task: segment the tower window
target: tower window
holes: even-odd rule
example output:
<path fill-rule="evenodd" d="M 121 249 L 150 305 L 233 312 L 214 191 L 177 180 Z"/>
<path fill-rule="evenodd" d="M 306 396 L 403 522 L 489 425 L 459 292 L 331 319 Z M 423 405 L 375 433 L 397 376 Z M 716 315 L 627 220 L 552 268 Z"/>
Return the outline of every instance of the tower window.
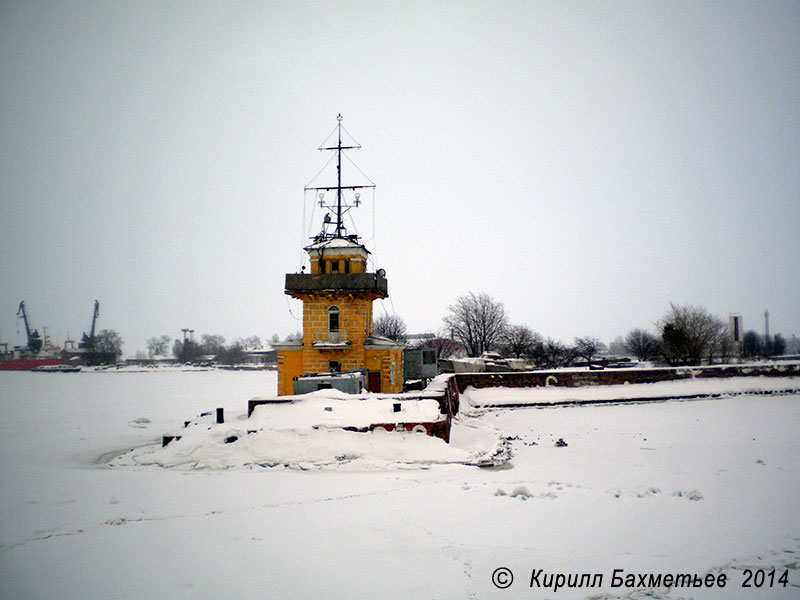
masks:
<path fill-rule="evenodd" d="M 326 272 L 326 262 L 322 260 L 320 260 L 319 263 L 319 271 L 321 274 L 325 274 Z"/>
<path fill-rule="evenodd" d="M 348 274 L 351 272 L 351 265 L 349 260 L 345 260 L 344 263 L 344 271 L 347 275 Z"/>
<path fill-rule="evenodd" d="M 328 310 L 328 332 L 339 332 L 339 309 L 335 306 L 331 306 Z"/>
<path fill-rule="evenodd" d="M 340 268 L 340 264 L 338 260 L 334 260 L 330 262 L 331 266 L 331 273 L 339 273 Z"/>

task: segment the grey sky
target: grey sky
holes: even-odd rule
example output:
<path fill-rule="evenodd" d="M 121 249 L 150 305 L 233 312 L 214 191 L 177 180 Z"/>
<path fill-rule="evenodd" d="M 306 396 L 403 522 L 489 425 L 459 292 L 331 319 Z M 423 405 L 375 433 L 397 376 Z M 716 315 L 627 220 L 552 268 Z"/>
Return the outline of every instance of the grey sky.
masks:
<path fill-rule="evenodd" d="M 485 291 L 505 304 L 511 320 L 557 339 L 593 334 L 607 342 L 635 327 L 651 328 L 672 303 L 702 305 L 725 319 L 731 310 L 743 315 L 745 328 L 763 331 L 763 311 L 769 308 L 771 333 L 800 333 L 800 3 L 553 2 L 190 2 L 5 2 L 0 5 L 0 281 L 0 341 L 18 343 L 15 309 L 24 298 L 35 324 L 59 342 L 88 330 L 93 300 L 101 300 L 100 326 L 121 332 L 126 356 L 145 349 L 146 338 L 163 334 L 178 338 L 182 326 L 233 338 L 301 330 L 300 309 L 283 295 L 283 275 L 300 269 L 304 187 L 329 157 L 315 150 L 343 114 L 345 127 L 364 147 L 352 157 L 376 184 L 374 255 L 389 277 L 391 299 L 377 308 L 402 315 L 412 331 L 436 330 L 453 299 L 468 291 Z M 353 213 L 360 228 L 372 229 L 372 200 Z"/>

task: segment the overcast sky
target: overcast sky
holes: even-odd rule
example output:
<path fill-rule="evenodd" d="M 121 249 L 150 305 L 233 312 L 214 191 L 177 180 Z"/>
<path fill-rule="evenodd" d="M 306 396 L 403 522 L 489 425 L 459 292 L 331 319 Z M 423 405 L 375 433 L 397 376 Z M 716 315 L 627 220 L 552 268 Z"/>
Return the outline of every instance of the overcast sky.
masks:
<path fill-rule="evenodd" d="M 25 343 L 14 315 L 24 299 L 32 321 L 59 343 L 89 329 L 94 298 L 101 301 L 100 327 L 118 330 L 131 357 L 153 336 L 180 337 L 182 328 L 234 338 L 300 331 L 300 306 L 283 294 L 284 274 L 302 266 L 304 188 L 329 158 L 316 149 L 344 114 L 344 126 L 364 147 L 351 157 L 378 187 L 352 215 L 389 280 L 390 299 L 375 308 L 402 316 L 413 333 L 439 329 L 447 308 L 461 293 L 484 291 L 505 304 L 510 320 L 565 342 L 589 334 L 608 342 L 636 327 L 652 329 L 673 303 L 702 306 L 726 320 L 730 312 L 742 314 L 745 328 L 763 332 L 765 309 L 770 311 L 770 333 L 800 334 L 800 2 L 163 2 L 2 2 L 0 14 L 0 342 Z"/>

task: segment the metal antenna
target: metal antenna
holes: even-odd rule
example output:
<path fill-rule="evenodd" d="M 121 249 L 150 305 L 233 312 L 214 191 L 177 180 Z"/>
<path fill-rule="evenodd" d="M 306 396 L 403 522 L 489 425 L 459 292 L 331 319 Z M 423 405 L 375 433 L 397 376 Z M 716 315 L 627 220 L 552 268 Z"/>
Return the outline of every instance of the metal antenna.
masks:
<path fill-rule="evenodd" d="M 328 209 L 336 215 L 336 225 L 333 234 L 324 233 L 319 236 L 325 239 L 342 238 L 347 237 L 347 232 L 344 222 L 344 216 L 351 208 L 360 206 L 360 194 L 355 194 L 355 200 L 351 205 L 343 195 L 344 190 L 356 190 L 368 188 L 375 188 L 375 184 L 363 185 L 342 185 L 342 151 L 362 148 L 354 139 L 352 144 L 343 145 L 342 138 L 342 116 L 340 112 L 337 116 L 337 138 L 336 145 L 322 146 L 318 150 L 329 150 L 337 152 L 337 180 L 335 186 L 305 187 L 305 191 L 313 190 L 319 192 L 319 207 Z M 335 205 L 324 204 L 324 192 L 336 190 L 336 201 Z"/>

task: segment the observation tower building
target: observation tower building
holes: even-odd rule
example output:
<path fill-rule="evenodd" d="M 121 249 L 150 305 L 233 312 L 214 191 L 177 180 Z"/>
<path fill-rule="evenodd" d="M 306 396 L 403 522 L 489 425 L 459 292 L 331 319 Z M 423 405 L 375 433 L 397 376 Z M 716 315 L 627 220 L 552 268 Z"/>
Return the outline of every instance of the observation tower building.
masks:
<path fill-rule="evenodd" d="M 303 322 L 302 339 L 276 344 L 278 367 L 278 395 L 295 394 L 295 382 L 305 376 L 346 373 L 359 371 L 364 374 L 368 392 L 396 393 L 403 390 L 403 346 L 391 340 L 373 335 L 373 301 L 388 297 L 388 284 L 384 269 L 368 272 L 370 253 L 355 234 L 349 233 L 344 224 L 344 216 L 352 208 L 360 206 L 360 189 L 374 188 L 374 184 L 364 185 L 342 185 L 342 154 L 349 150 L 360 148 L 356 142 L 342 144 L 342 115 L 337 116 L 336 141 L 333 145 L 322 145 L 319 150 L 335 151 L 337 163 L 337 181 L 334 185 L 304 188 L 317 194 L 319 206 L 330 211 L 325 214 L 321 231 L 311 239 L 311 244 L 305 247 L 310 263 L 309 272 L 285 274 L 285 294 L 302 301 Z M 333 196 L 328 202 L 325 196 Z"/>

